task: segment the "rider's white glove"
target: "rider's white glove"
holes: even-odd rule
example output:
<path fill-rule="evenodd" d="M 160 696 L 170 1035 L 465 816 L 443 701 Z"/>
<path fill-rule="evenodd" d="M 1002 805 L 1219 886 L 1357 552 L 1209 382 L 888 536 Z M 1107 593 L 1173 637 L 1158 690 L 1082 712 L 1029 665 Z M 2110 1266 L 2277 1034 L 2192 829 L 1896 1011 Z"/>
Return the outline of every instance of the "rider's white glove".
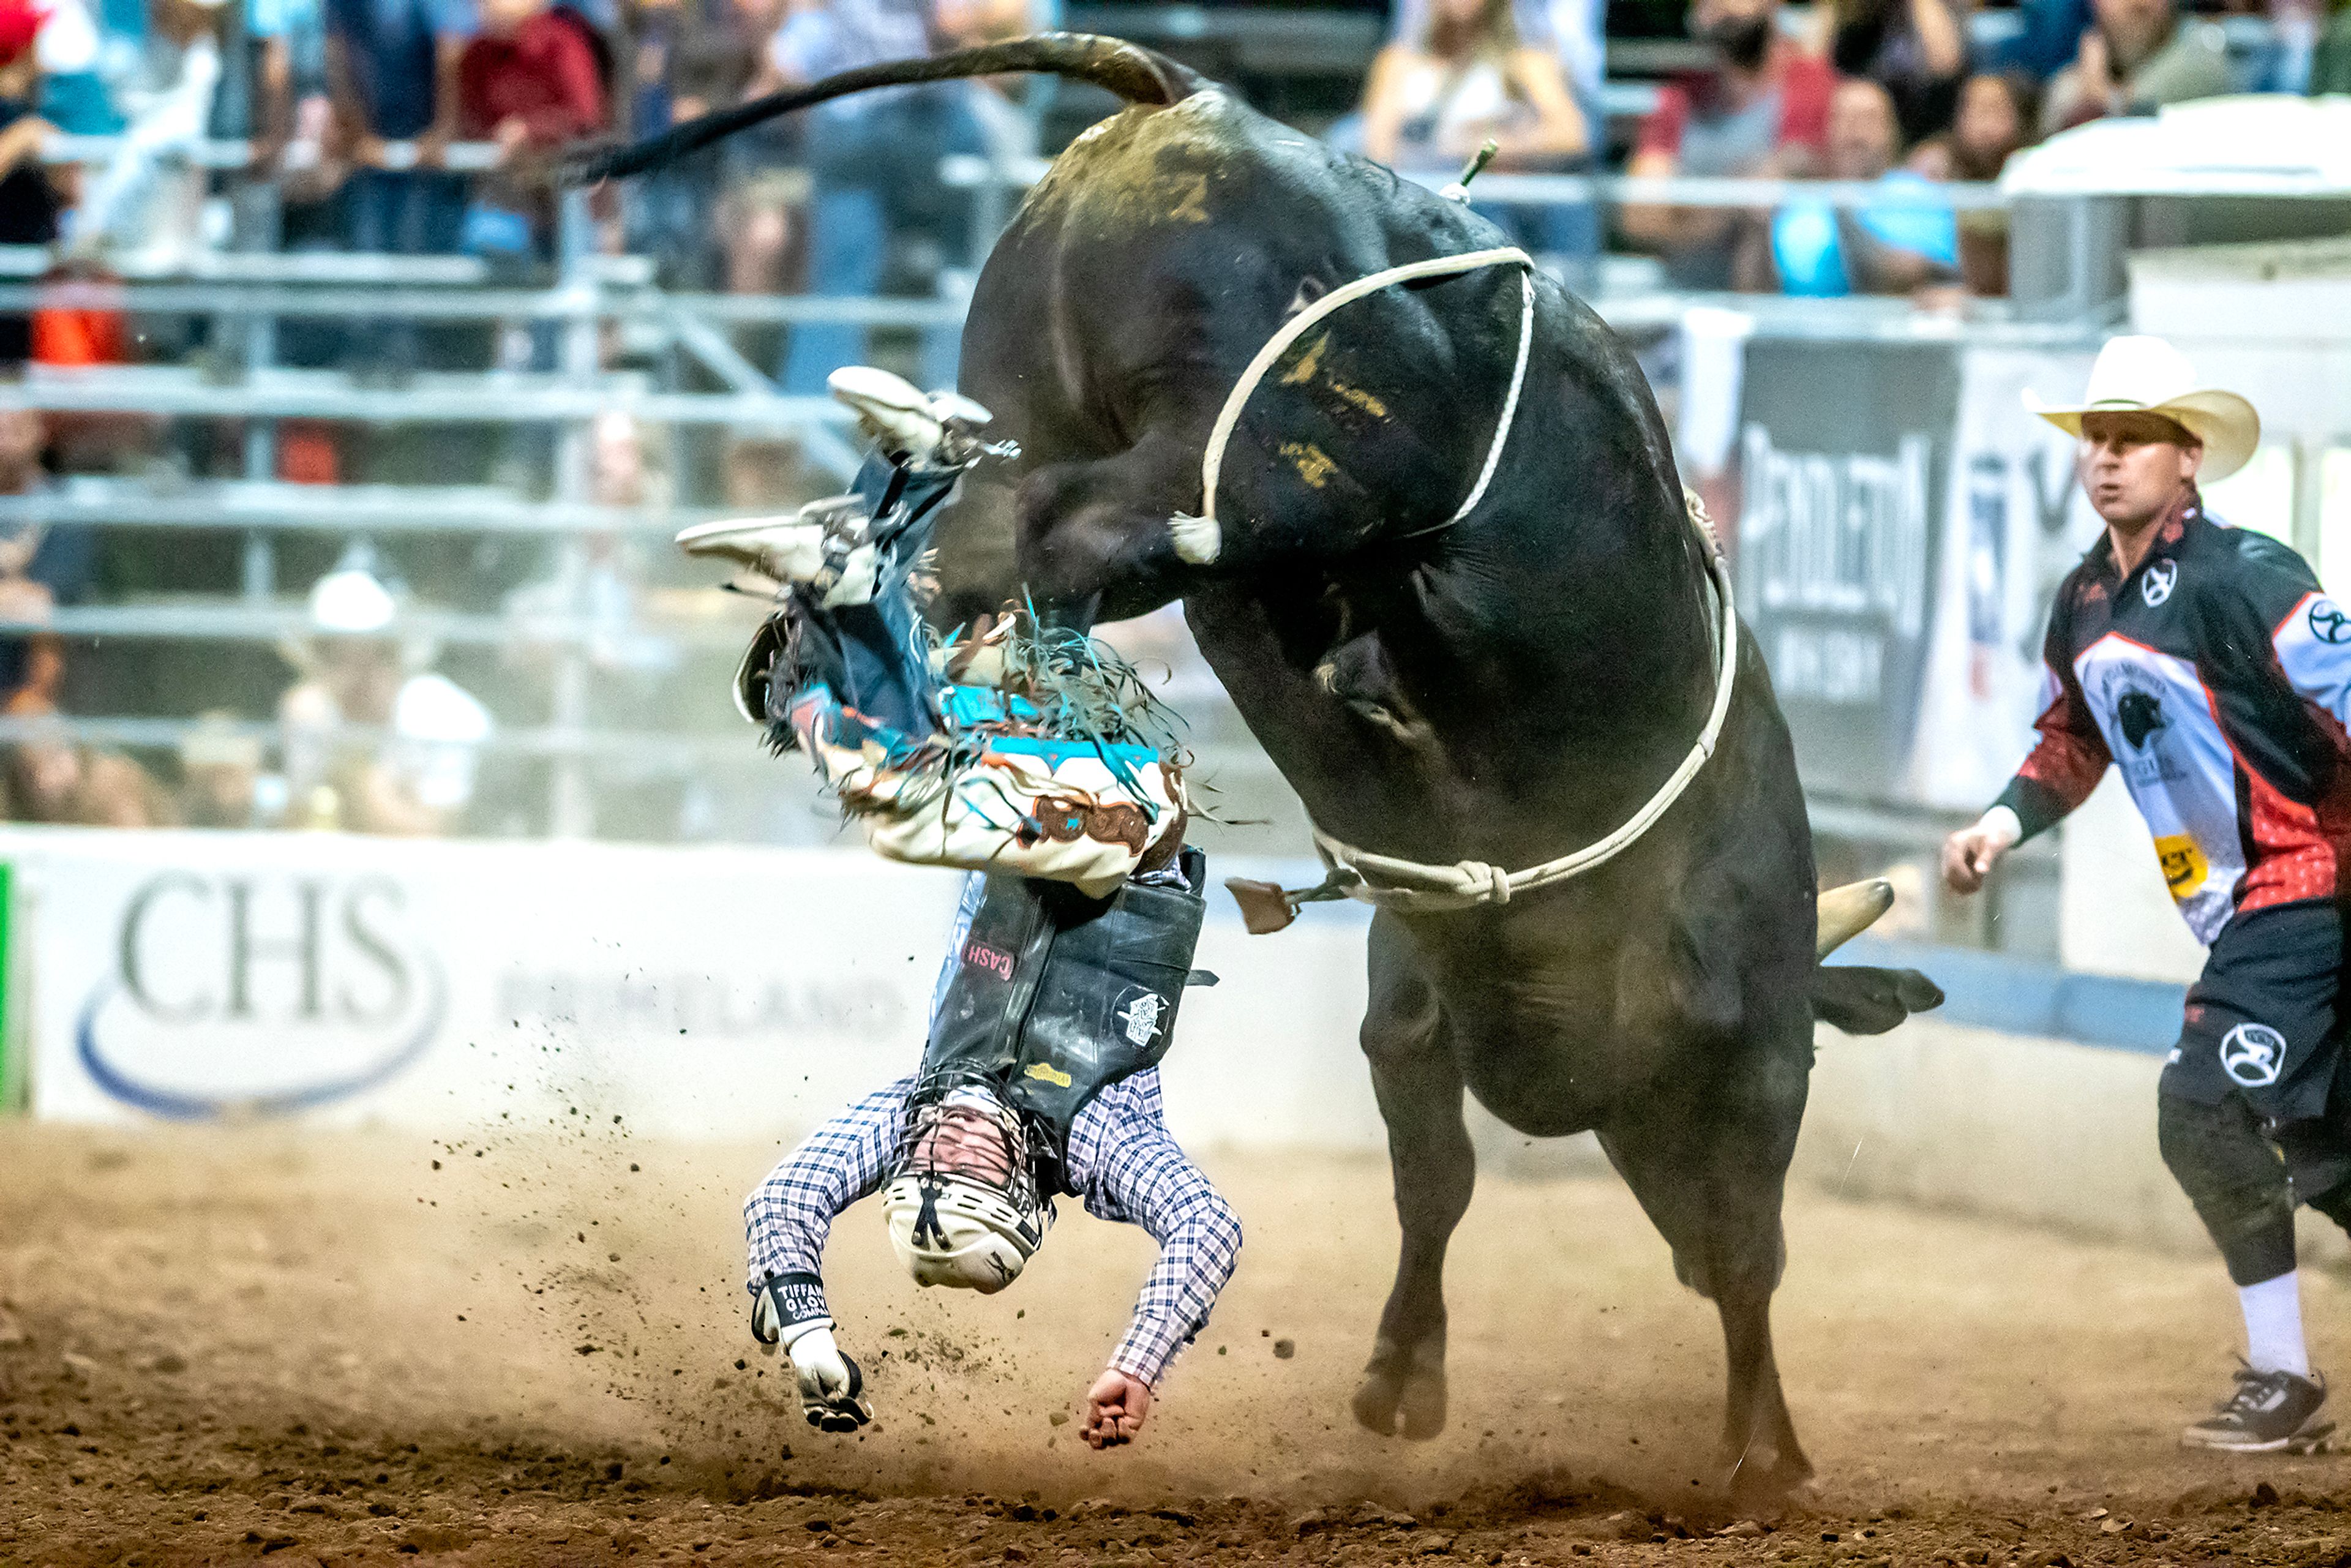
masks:
<path fill-rule="evenodd" d="M 751 1327 L 753 1337 L 768 1351 L 780 1347 L 793 1363 L 804 1416 L 810 1426 L 835 1432 L 852 1431 L 872 1420 L 872 1407 L 862 1397 L 862 1376 L 855 1362 L 839 1349 L 831 1333 L 832 1322 L 824 1304 L 820 1281 L 813 1273 L 789 1273 L 780 1276 L 769 1275 L 754 1295 Z"/>
<path fill-rule="evenodd" d="M 839 1349 L 830 1326 L 808 1325 L 784 1346 L 792 1360 L 805 1417 L 810 1426 L 830 1432 L 852 1432 L 873 1419 L 871 1404 L 862 1397 L 862 1377 L 857 1364 Z"/>

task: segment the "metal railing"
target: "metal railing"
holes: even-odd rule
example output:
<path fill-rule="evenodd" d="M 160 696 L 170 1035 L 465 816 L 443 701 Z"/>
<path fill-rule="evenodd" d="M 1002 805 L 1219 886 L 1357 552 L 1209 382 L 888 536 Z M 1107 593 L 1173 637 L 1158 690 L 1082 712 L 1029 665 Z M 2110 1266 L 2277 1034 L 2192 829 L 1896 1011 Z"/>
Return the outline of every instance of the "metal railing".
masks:
<path fill-rule="evenodd" d="M 614 507 L 591 503 L 533 502 L 492 486 L 308 485 L 275 480 L 203 480 L 162 486 L 140 480 L 75 476 L 47 488 L 19 496 L 0 496 L 0 527 L 68 525 L 210 530 L 242 528 L 345 535 L 458 533 L 544 537 L 585 531 L 667 537 L 681 528 L 728 515 L 725 509 L 685 507 Z"/>
<path fill-rule="evenodd" d="M 243 140 L 193 139 L 160 144 L 156 151 L 171 159 L 202 168 L 226 171 L 252 168 L 259 144 Z M 79 136 L 58 133 L 44 140 L 42 160 L 50 164 L 103 164 L 116 157 L 128 145 L 126 138 Z M 504 149 L 495 142 L 450 142 L 434 166 L 456 172 L 478 172 L 498 168 L 507 161 Z M 331 162 L 319 143 L 298 141 L 287 143 L 273 162 L 276 169 L 290 173 L 306 171 Z M 413 141 L 384 141 L 371 167 L 404 172 L 425 166 L 420 145 Z"/>
<path fill-rule="evenodd" d="M 215 642 L 271 644 L 301 640 L 315 632 L 304 604 L 166 601 L 61 607 L 35 617 L 0 619 L 0 636 L 14 637 L 43 632 L 67 638 L 114 641 Z M 521 645 L 568 651 L 606 646 L 617 652 L 668 652 L 691 645 L 725 653 L 739 652 L 749 627 L 675 622 L 658 630 L 575 615 L 491 614 L 421 611 L 405 615 L 385 634 L 451 646 L 502 648 Z"/>
<path fill-rule="evenodd" d="M 474 258 L 220 251 L 118 280 L 49 277 L 56 259 L 44 249 L 0 247 L 0 311 L 70 308 L 210 318 L 215 348 L 205 366 L 106 366 L 32 372 L 0 388 L 0 407 L 245 423 L 244 478 L 160 484 L 76 477 L 33 495 L 0 497 L 0 526 L 26 523 L 242 532 L 246 542 L 241 598 L 69 606 L 40 620 L 0 621 L 0 638 L 40 632 L 107 642 L 277 644 L 308 630 L 303 609 L 279 591 L 274 544 L 280 535 L 478 534 L 543 539 L 557 547 L 557 577 L 578 570 L 589 534 L 664 535 L 719 509 L 601 506 L 590 486 L 590 422 L 616 411 L 664 426 L 792 435 L 817 466 L 845 479 L 858 455 L 842 433 L 850 415 L 829 399 L 785 396 L 731 342 L 732 329 L 843 322 L 914 331 L 954 329 L 964 316 L 963 299 L 777 298 L 672 292 L 658 287 L 646 259 L 597 255 L 586 193 L 563 196 L 551 279 L 531 287 Z M 587 616 L 418 612 L 394 630 L 456 650 L 528 649 L 542 656 L 552 685 L 548 723 L 499 730 L 486 747 L 550 761 L 549 820 L 559 835 L 592 831 L 592 766 L 615 760 L 674 773 L 765 758 L 742 734 L 613 730 L 592 723 L 591 688 L 610 658 L 660 655 L 722 660 L 740 647 L 749 615 L 653 621 L 626 626 Z M 552 497 L 540 502 L 483 485 L 305 486 L 276 479 L 276 422 L 291 419 L 365 423 L 558 426 Z M 560 340 L 555 370 L 418 373 L 398 386 L 363 385 L 340 373 L 285 369 L 275 363 L 277 323 L 360 317 L 438 322 L 550 322 Z M 1868 184 L 1491 173 L 1476 182 L 1476 199 L 1499 204 L 1631 201 L 1749 208 L 1797 199 L 1858 207 L 1886 194 Z M 1891 300 L 1791 301 L 1740 295 L 1740 308 L 1818 319 L 1823 330 L 1891 336 L 1953 330 Z M 202 727 L 193 719 L 78 717 L 0 723 L 0 744 L 60 733 L 90 744 L 171 749 Z M 943 181 L 995 196 L 974 204 L 976 256 L 1046 162 L 1004 156 L 945 160 Z M 599 338 L 607 322 L 625 325 L 705 370 L 721 390 L 690 391 L 600 365 Z M 1654 292 L 1594 303 L 1621 327 L 1668 327 L 1695 297 Z M 1236 737 L 1228 766 L 1270 770 L 1232 722 L 1195 708 L 1204 729 Z M 188 150 L 192 161 L 224 170 L 250 165 L 246 143 L 204 143 Z M 2000 204 L 1990 187 L 1941 187 L 1956 210 Z M 258 720 L 235 730 L 271 746 L 284 739 L 277 726 Z M 59 141 L 52 154 L 96 157 L 100 145 Z M 475 151 L 453 150 L 449 166 L 480 168 Z"/>
<path fill-rule="evenodd" d="M 242 365 L 100 367 L 33 375 L 0 391 L 0 407 L 267 421 L 297 417 L 385 423 L 506 423 L 580 421 L 611 410 L 675 426 L 713 425 L 809 437 L 815 462 L 846 478 L 855 456 L 836 434 L 847 417 L 827 399 L 785 397 L 727 341 L 727 328 L 837 323 L 946 331 L 959 326 L 965 304 L 952 295 L 928 299 L 680 294 L 656 288 L 644 258 L 596 256 L 585 198 L 573 191 L 561 203 L 559 277 L 547 287 L 514 287 L 477 258 L 238 251 L 196 256 L 172 270 L 116 281 L 46 277 L 56 259 L 41 247 L 0 247 L 0 309 L 102 309 L 208 316 L 243 332 Z M 275 368 L 270 351 L 277 321 L 357 316 L 437 321 L 537 321 L 559 323 L 588 369 L 417 378 L 401 388 L 358 386 L 335 374 Z M 1799 200 L 1855 208 L 1890 199 L 1915 207 L 1916 191 L 1894 196 L 1870 183 L 1492 173 L 1476 182 L 1476 200 L 1504 205 L 1627 203 L 1754 208 Z M 594 373 L 592 332 L 602 320 L 650 327 L 703 365 L 728 390 L 715 393 L 655 390 L 641 378 Z M 1034 183 L 1050 164 L 1040 158 L 956 156 L 941 162 L 943 183 L 1007 194 Z M 1996 186 L 1955 184 L 1938 187 L 1934 199 L 1961 212 L 2001 205 Z M 207 141 L 183 151 L 209 167 L 241 168 L 251 162 L 249 143 Z M 1625 324 L 1656 322 L 1665 306 L 1650 296 L 1620 307 Z M 975 255 L 1004 216 L 1004 204 L 978 203 Z M 485 143 L 451 149 L 452 166 L 483 167 L 498 151 Z M 96 156 L 112 145 L 96 139 L 58 139 L 57 156 Z"/>
<path fill-rule="evenodd" d="M 1608 174 L 1487 173 L 1479 174 L 1470 188 L 1472 204 L 1569 205 L 1591 203 L 1698 207 L 1767 208 L 1793 202 L 1855 208 L 1884 204 L 1916 208 L 1926 200 L 1915 187 L 1893 193 L 1876 183 L 1698 176 L 1641 177 Z M 1042 179 L 1051 161 L 1037 157 L 993 160 L 976 154 L 955 154 L 940 162 L 941 182 L 960 188 L 1008 183 L 1024 189 Z M 1961 211 L 2000 208 L 2008 204 L 1996 183 L 1936 183 L 1932 202 Z M 1404 177 L 1435 189 L 1448 183 L 1443 177 L 1405 173 Z"/>
<path fill-rule="evenodd" d="M 32 718 L 0 717 L 0 746 L 54 744 L 61 740 L 81 745 L 154 751 L 174 750 L 193 737 L 241 740 L 282 756 L 287 743 L 374 748 L 401 744 L 403 737 L 371 725 L 289 726 L 277 722 L 127 716 L 60 716 Z M 656 758 L 669 772 L 694 772 L 719 766 L 772 767 L 776 764 L 748 731 L 726 736 L 545 726 L 495 729 L 465 747 L 486 754 L 575 760 L 597 758 L 634 762 Z"/>

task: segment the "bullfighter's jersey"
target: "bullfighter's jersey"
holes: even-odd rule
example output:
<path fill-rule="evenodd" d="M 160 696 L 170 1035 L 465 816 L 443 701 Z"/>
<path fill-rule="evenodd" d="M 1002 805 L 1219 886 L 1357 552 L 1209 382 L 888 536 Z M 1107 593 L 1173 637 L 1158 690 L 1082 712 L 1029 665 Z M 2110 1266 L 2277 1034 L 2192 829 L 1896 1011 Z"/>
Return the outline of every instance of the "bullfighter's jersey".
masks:
<path fill-rule="evenodd" d="M 2158 528 L 2146 557 L 2126 579 L 2118 578 L 2110 539 L 2104 535 L 2060 586 L 2045 641 L 2046 678 L 2039 742 L 2001 796 L 2030 837 L 2076 807 L 2115 762 L 2149 829 L 2168 888 L 2191 931 L 2209 946 L 2236 912 L 2335 895 L 2345 883 L 2342 844 L 2351 819 L 2351 751 L 2344 727 L 2351 707 L 2351 620 L 2322 590 L 2308 564 L 2286 544 L 2208 517 L 2193 492 Z"/>

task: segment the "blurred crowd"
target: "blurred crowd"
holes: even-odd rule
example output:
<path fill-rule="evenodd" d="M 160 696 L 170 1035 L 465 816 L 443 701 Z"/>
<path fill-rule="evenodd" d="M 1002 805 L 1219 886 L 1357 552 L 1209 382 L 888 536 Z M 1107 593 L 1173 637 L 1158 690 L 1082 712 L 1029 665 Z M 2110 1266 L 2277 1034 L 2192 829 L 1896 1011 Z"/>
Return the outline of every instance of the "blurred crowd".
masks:
<path fill-rule="evenodd" d="M 2258 48 L 2235 57 L 2215 17 L 2189 14 L 2178 0 L 2024 0 L 1996 47 L 1978 47 L 1966 0 L 1819 0 L 1799 19 L 1775 0 L 1691 0 L 1687 25 L 1704 63 L 1665 82 L 1632 139 L 1624 171 L 1635 176 L 1706 176 L 1854 182 L 1883 186 L 1884 196 L 1859 207 L 1797 200 L 1770 209 L 1626 204 L 1614 214 L 1619 247 L 1656 255 L 1675 288 L 1820 295 L 2007 292 L 2005 218 L 1999 212 L 1958 212 L 1933 189 L 1940 182 L 1996 182 L 2012 156 L 2043 137 L 2103 117 L 2148 114 L 2168 104 L 2241 91 L 2351 92 L 2351 5 L 2276 0 Z M 1499 143 L 1493 169 L 1568 173 L 1594 167 L 1610 151 L 1599 114 L 1604 6 L 1594 0 L 1399 0 L 1393 36 L 1366 85 L 1359 146 L 1370 155 L 1419 173 L 1456 170 L 1489 138 Z M 1552 210 L 1520 235 L 1569 256 L 1600 243 L 1600 224 Z"/>
<path fill-rule="evenodd" d="M 226 709 L 205 712 L 173 747 L 167 765 L 152 768 L 123 750 L 76 737 L 59 719 L 59 695 L 68 659 L 64 640 L 44 633 L 23 643 L 21 680 L 4 708 L 20 732 L 0 754 L 0 803 L 11 821 L 112 827 L 332 828 L 398 836 L 434 836 L 458 828 L 475 795 L 480 747 L 495 727 L 480 701 L 434 669 L 432 644 L 400 628 L 396 594 L 364 558 L 350 560 L 320 579 L 309 597 L 310 625 L 278 650 L 291 670 L 276 708 L 280 730 L 268 744 L 258 727 Z"/>
<path fill-rule="evenodd" d="M 0 0 L 0 246 L 47 246 L 53 274 L 104 278 L 227 247 L 478 257 L 497 276 L 526 282 L 557 264 L 556 156 L 583 138 L 636 136 L 841 69 L 1022 34 L 1060 22 L 1057 0 Z M 1629 118 L 1607 78 L 1604 0 L 1395 0 L 1354 112 L 1310 129 L 1416 176 L 1449 180 L 1490 140 L 1498 172 L 1830 179 L 1875 188 L 1862 205 L 1788 193 L 1768 206 L 1487 201 L 1480 207 L 1575 283 L 1596 280 L 1601 254 L 1641 253 L 1675 289 L 1910 296 L 1930 306 L 2007 291 L 2005 214 L 1955 206 L 1941 186 L 1996 180 L 2022 148 L 2082 122 L 2233 91 L 2351 92 L 2351 0 L 2224 0 L 2271 8 L 2234 35 L 2177 0 L 2027 0 L 1991 27 L 1961 0 L 1819 0 L 1799 16 L 1775 0 L 1690 0 L 1681 68 L 1652 85 L 1653 107 Z M 660 731 L 672 652 L 642 630 L 660 574 L 611 534 L 552 545 L 461 539 L 388 549 L 329 535 L 278 544 L 279 579 L 307 628 L 282 644 L 140 662 L 50 634 L 0 637 L 0 815 L 45 822 L 338 826 L 378 832 L 544 831 L 549 761 L 488 765 L 500 729 L 566 724 Z M 937 177 L 948 155 L 1047 152 L 1084 114 L 1053 115 L 1055 83 L 1016 78 L 903 89 L 843 99 L 690 158 L 591 209 L 594 246 L 650 258 L 668 287 L 743 293 L 956 295 L 980 259 L 975 191 Z M 167 552 L 68 527 L 0 528 L 0 619 L 25 627 L 84 599 L 236 593 L 233 546 L 187 534 Z M 483 483 L 551 494 L 554 455 L 528 427 L 488 434 L 282 420 L 269 451 L 278 482 Z M 228 423 L 0 413 L 0 497 L 162 463 L 175 477 L 261 477 Z M 591 498 L 617 507 L 689 500 L 762 510 L 805 497 L 790 445 L 723 432 L 702 446 L 612 415 L 594 430 Z M 551 371 L 558 356 L 551 323 L 280 322 L 276 361 L 398 385 L 421 371 Z M 0 316 L 0 369 L 200 356 L 204 329 L 90 308 Z M 816 394 L 832 367 L 882 355 L 930 386 L 954 382 L 956 333 L 933 328 L 874 344 L 859 324 L 819 322 L 735 340 L 789 393 Z M 600 785 L 640 837 L 692 836 L 695 807 L 674 776 L 615 777 Z M 201 715 L 174 749 L 104 747 L 56 726 L 65 711 Z M 413 630 L 423 604 L 516 627 L 507 648 L 444 652 Z M 611 367 L 628 351 L 607 331 L 595 351 Z M 240 167 L 205 152 L 247 143 Z"/>
<path fill-rule="evenodd" d="M 267 244 L 408 255 L 466 253 L 524 268 L 550 259 L 554 155 L 582 138 L 643 135 L 784 86 L 865 64 L 1015 36 L 1058 21 L 1058 0 L 0 0 L 0 243 L 56 244 L 68 261 L 155 263 L 232 239 L 231 183 L 260 172 L 282 196 Z M 1573 267 L 1608 246 L 1661 256 L 1673 286 L 1823 293 L 1903 291 L 1933 282 L 2001 292 L 1997 221 L 1974 235 L 1933 197 L 1937 182 L 1993 179 L 2017 150 L 2061 128 L 2222 92 L 2351 90 L 2351 0 L 2197 0 L 2269 8 L 2260 47 L 2232 54 L 2212 16 L 2187 14 L 2180 0 L 2023 0 L 2000 27 L 1979 27 L 1969 0 L 1819 0 L 1796 18 L 1776 0 L 1691 0 L 1687 26 L 1699 62 L 1665 81 L 1636 127 L 1607 122 L 1605 0 L 1397 0 L 1357 112 L 1315 131 L 1414 174 L 1449 175 L 1490 138 L 1496 171 L 1832 178 L 1885 183 L 1887 198 L 1862 211 L 1797 204 L 1771 213 L 1635 204 L 1605 215 L 1590 202 L 1493 207 L 1519 238 Z M 928 293 L 970 265 L 970 191 L 941 184 L 942 157 L 1037 151 L 1053 83 L 1022 79 L 934 85 L 846 99 L 741 137 L 640 184 L 601 214 L 603 245 L 655 258 L 670 287 L 864 297 L 913 285 Z M 855 327 L 811 325 L 778 350 L 774 370 L 789 392 L 809 392 L 862 345 Z M 47 129 L 119 140 L 102 162 L 38 168 Z M 409 369 L 413 341 L 360 330 L 337 345 L 362 368 Z M 250 141 L 250 170 L 207 170 L 192 153 L 204 138 Z M 939 343 L 922 368 L 951 371 L 952 344 Z"/>
<path fill-rule="evenodd" d="M 2184 16 L 2176 0 L 2032 0 L 2010 40 L 1996 51 L 1970 50 L 1963 15 L 1946 0 L 1834 0 L 1819 8 L 1810 48 L 1779 35 L 1759 54 L 1742 31 L 1777 8 L 1758 0 L 1702 0 L 1698 33 L 1718 53 L 1714 69 L 1687 93 L 1670 98 L 1646 130 L 1633 164 L 1635 172 L 1761 172 L 1882 183 L 1893 200 L 1832 217 L 1823 208 L 1792 204 L 1760 221 L 1740 214 L 1694 235 L 1686 215 L 1647 212 L 1627 225 L 1666 246 L 1679 281 L 1704 275 L 1733 287 L 1802 294 L 1893 293 L 1958 283 L 1975 294 L 2003 295 L 2007 287 L 2004 217 L 1995 212 L 1957 216 L 1933 200 L 1932 182 L 1997 180 L 2011 156 L 2042 137 L 2104 116 L 2139 115 L 2187 99 L 2284 84 L 2294 67 L 2283 58 L 2253 61 L 2239 78 L 2216 25 Z M 1768 101 L 1771 125 L 1723 131 Z M 1691 153 L 1688 126 L 1711 118 L 1716 131 Z"/>
<path fill-rule="evenodd" d="M 556 156 L 586 139 L 641 135 L 833 70 L 1025 33 L 1045 21 L 1044 0 L 0 0 L 0 244 L 53 245 L 68 271 L 167 270 L 200 251 L 227 247 L 473 256 L 525 275 L 553 261 Z M 654 257 L 671 287 L 872 296 L 907 250 L 925 283 L 966 259 L 968 197 L 937 188 L 939 159 L 953 152 L 1019 152 L 1035 146 L 1033 117 L 995 83 L 956 83 L 849 99 L 732 142 L 599 204 L 597 245 Z M 418 368 L 416 333 L 368 323 L 333 334 L 335 355 L 357 371 L 401 375 Z M 855 329 L 813 326 L 788 348 L 778 373 L 793 392 L 820 391 L 823 369 L 857 355 Z M 89 163 L 39 162 L 55 132 L 113 139 Z M 262 182 L 275 193 L 266 235 L 243 231 L 234 189 Z M 207 167 L 206 145 L 247 142 L 245 168 Z M 0 362 L 26 360 L 38 320 L 0 341 Z"/>
<path fill-rule="evenodd" d="M 296 623 L 271 645 L 199 649 L 163 641 L 117 646 L 108 671 L 107 641 L 41 630 L 0 640 L 0 820 L 86 826 L 334 829 L 398 836 L 545 833 L 552 763 L 547 756 L 499 751 L 494 703 L 510 726 L 568 724 L 584 731 L 663 730 L 679 653 L 672 640 L 647 627 L 655 585 L 643 554 L 615 531 L 581 533 L 569 548 L 528 554 L 513 572 L 478 553 L 453 560 L 387 549 L 362 537 L 340 543 L 300 597 Z M 99 560 L 99 532 L 82 525 L 35 525 L 0 538 L 0 620 L 37 624 L 89 596 Z M 675 771 L 603 759 L 587 771 L 607 829 L 647 840 L 691 836 L 693 808 Z M 659 506 L 665 484 L 635 419 L 607 413 L 593 424 L 591 500 L 614 509 Z M 24 496 L 55 485 L 53 423 L 28 411 L 0 411 L 0 496 Z M 123 676 L 136 682 L 135 712 L 182 706 L 195 716 L 170 746 L 78 735 L 65 716 L 120 707 Z M 508 633 L 494 647 L 445 648 L 434 628 L 471 587 Z M 420 594 L 406 575 L 413 567 L 434 573 L 433 592 Z M 558 691 L 569 680 L 578 700 L 567 711 Z"/>

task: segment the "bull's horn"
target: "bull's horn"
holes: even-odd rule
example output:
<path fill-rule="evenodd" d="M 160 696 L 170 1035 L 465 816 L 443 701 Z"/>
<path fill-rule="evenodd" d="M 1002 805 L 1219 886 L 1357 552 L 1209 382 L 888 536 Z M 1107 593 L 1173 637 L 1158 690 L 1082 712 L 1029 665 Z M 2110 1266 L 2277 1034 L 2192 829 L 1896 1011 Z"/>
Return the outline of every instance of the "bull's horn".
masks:
<path fill-rule="evenodd" d="M 1882 878 L 1859 882 L 1821 892 L 1817 903 L 1816 956 L 1823 959 L 1847 941 L 1865 931 L 1890 908 L 1896 896 L 1891 882 Z"/>

